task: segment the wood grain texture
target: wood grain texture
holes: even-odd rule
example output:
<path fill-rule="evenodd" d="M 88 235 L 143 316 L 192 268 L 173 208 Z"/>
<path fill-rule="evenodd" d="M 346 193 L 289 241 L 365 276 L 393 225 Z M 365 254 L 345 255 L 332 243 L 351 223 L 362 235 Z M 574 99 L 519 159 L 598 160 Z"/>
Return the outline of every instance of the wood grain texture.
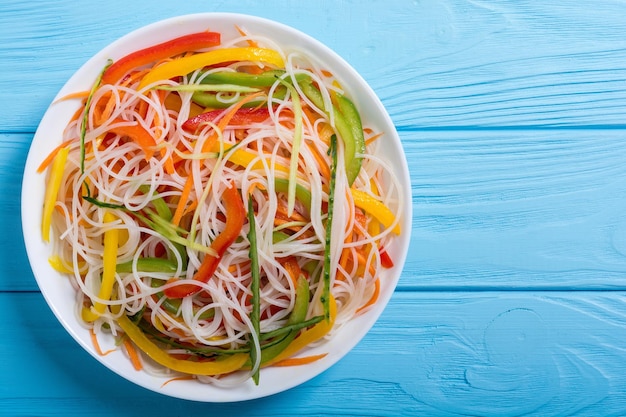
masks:
<path fill-rule="evenodd" d="M 626 36 L 626 0 L 600 0 L 590 3 L 565 0 L 549 2 L 502 0 L 295 1 L 128 1 L 112 0 L 93 6 L 71 1 L 7 0 L 0 3 L 0 91 L 0 220 L 4 229 L 0 239 L 0 303 L 8 317 L 0 321 L 0 361 L 0 416 L 242 415 L 387 416 L 626 416 L 626 279 Z M 242 12 L 277 20 L 310 34 L 338 52 L 359 71 L 379 95 L 398 128 L 410 164 L 414 218 L 410 253 L 397 292 L 376 326 L 352 352 L 327 372 L 299 387 L 271 397 L 239 404 L 204 404 L 173 399 L 136 387 L 109 371 L 80 349 L 50 312 L 36 286 L 26 258 L 20 227 L 21 176 L 33 133 L 51 100 L 74 71 L 101 48 L 132 30 L 166 17 L 208 11 Z"/>
<path fill-rule="evenodd" d="M 93 416 L 170 415 L 207 413 L 222 415 L 279 416 L 307 415 L 326 416 L 370 416 L 405 415 L 461 416 L 474 415 L 525 416 L 568 415 L 598 416 L 619 415 L 626 412 L 626 382 L 624 378 L 623 341 L 626 337 L 626 293 L 581 292 L 451 293 L 412 293 L 397 293 L 377 325 L 355 349 L 334 367 L 304 385 L 271 397 L 239 404 L 205 404 L 172 399 L 133 385 L 107 370 L 78 347 L 56 322 L 38 293 L 0 294 L 0 302 L 9 313 L 9 319 L 0 322 L 0 331 L 14 337 L 0 339 L 0 356 L 4 371 L 0 375 L 0 411 L 11 416 L 31 415 L 35 409 L 39 416 Z"/>
<path fill-rule="evenodd" d="M 626 123 L 626 40 L 622 35 L 626 30 L 626 4 L 620 1 L 594 1 L 593 14 L 574 2 L 545 5 L 531 1 L 484 2 L 460 0 L 438 1 L 412 1 L 400 0 L 373 2 L 366 6 L 358 2 L 311 1 L 304 5 L 294 0 L 261 4 L 251 1 L 205 3 L 198 1 L 178 2 L 152 1 L 149 7 L 129 8 L 123 0 L 112 0 L 99 5 L 97 14 L 87 7 L 77 7 L 71 2 L 32 1 L 25 5 L 22 1 L 9 0 L 0 4 L 0 53 L 3 58 L 0 86 L 5 95 L 0 107 L 4 131 L 34 131 L 41 116 L 56 93 L 75 70 L 100 49 L 129 31 L 170 16 L 205 11 L 228 11 L 250 13 L 278 20 L 314 36 L 344 56 L 375 89 L 401 129 L 414 128 L 520 126 L 601 126 L 624 127 Z"/>
<path fill-rule="evenodd" d="M 478 130 L 402 132 L 407 157 L 411 164 L 414 224 L 409 257 L 398 290 L 466 289 L 626 289 L 626 185 L 626 149 L 623 145 L 626 132 L 607 129 L 550 129 L 546 130 Z M 0 290 L 36 290 L 21 238 L 19 207 L 21 177 L 24 163 L 32 135 L 28 134 L 0 134 L 0 174 L 5 180 L 0 185 L 0 200 L 9 202 L 0 206 L 0 215 L 6 222 L 10 235 L 18 239 L 0 241 L 0 262 L 7 266 L 8 273 L 0 276 Z"/>

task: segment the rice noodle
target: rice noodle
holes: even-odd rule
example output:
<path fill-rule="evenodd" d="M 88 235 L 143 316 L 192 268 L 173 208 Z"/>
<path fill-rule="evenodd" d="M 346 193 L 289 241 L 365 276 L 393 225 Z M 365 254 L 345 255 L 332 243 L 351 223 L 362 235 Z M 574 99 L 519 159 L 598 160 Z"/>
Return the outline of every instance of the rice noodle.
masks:
<path fill-rule="evenodd" d="M 332 94 L 345 94 L 336 78 L 301 51 L 285 51 L 269 39 L 247 35 L 225 41 L 221 47 L 244 46 L 250 41 L 278 52 L 285 60 L 284 75 L 266 90 L 269 115 L 264 121 L 218 128 L 219 117 L 193 132 L 182 127 L 198 110 L 191 92 L 150 89 L 137 90 L 140 79 L 129 83 L 125 78 L 114 85 L 103 85 L 96 89 L 87 112 L 84 168 L 82 172 L 80 140 L 82 119 L 68 123 L 63 140 L 73 139 L 53 217 L 54 253 L 72 271 L 71 278 L 77 293 L 77 316 L 99 302 L 108 307 L 97 319 L 83 323 L 97 332 L 123 333 L 115 320 L 123 314 L 140 316 L 161 338 L 172 342 L 161 346 L 172 354 L 195 354 L 184 346 L 230 350 L 253 349 L 262 357 L 262 341 L 254 334 L 250 317 L 251 278 L 247 221 L 237 240 L 223 254 L 213 277 L 206 283 L 196 282 L 203 291 L 183 298 L 174 313 L 166 306 L 168 299 L 161 294 L 167 289 L 190 282 L 207 254 L 187 246 L 183 257 L 179 246 L 144 222 L 146 210 L 154 210 L 155 199 L 161 199 L 173 213 L 190 174 L 193 183 L 186 211 L 181 221 L 182 234 L 199 246 L 208 247 L 225 228 L 224 190 L 233 182 L 244 203 L 250 195 L 254 202 L 260 272 L 260 332 L 265 333 L 286 326 L 295 304 L 296 287 L 284 260 L 294 258 L 309 281 L 310 301 L 306 319 L 319 315 L 328 210 L 330 180 L 323 175 L 317 155 L 322 155 L 329 167 L 331 163 L 328 138 L 319 134 L 325 128 L 335 129 Z M 333 219 L 330 253 L 330 290 L 338 310 L 334 329 L 324 337 L 332 338 L 335 331 L 362 311 L 374 293 L 375 283 L 382 268 L 380 248 L 389 246 L 394 234 L 371 214 L 355 206 L 344 164 L 345 145 L 338 139 Z M 390 164 L 375 155 L 384 135 L 367 146 L 359 175 L 352 186 L 386 205 L 398 220 L 404 197 Z M 289 92 L 280 92 L 282 82 L 292 83 L 309 115 L 303 117 L 302 138 L 295 181 L 310 194 L 310 207 L 297 199 L 294 218 L 284 218 L 287 194 L 277 190 L 277 181 L 290 178 L 282 167 L 290 166 L 295 108 Z M 123 234 L 117 252 L 117 265 L 130 262 L 131 272 L 116 272 L 112 299 L 98 298 L 102 272 L 103 234 L 112 227 Z M 214 71 L 245 71 L 252 63 L 237 62 L 204 70 L 198 70 L 177 80 L 164 80 L 156 84 L 175 88 L 197 83 Z M 142 147 L 114 129 L 138 124 L 151 135 L 156 145 L 154 155 L 146 161 Z M 176 266 L 174 271 L 145 271 L 138 268 L 141 258 L 167 258 Z M 325 108 L 318 108 L 303 92 L 297 80 L 301 76 L 309 77 L 318 88 Z M 245 167 L 234 163 L 228 157 L 241 149 L 255 156 Z M 227 106 L 233 106 L 246 95 L 219 93 L 216 98 Z M 218 384 L 241 383 L 250 375 L 227 382 L 218 377 L 198 376 L 199 381 Z M 202 150 L 211 136 L 217 134 L 220 152 Z M 161 375 L 173 373 L 151 362 L 146 371 Z M 104 222 L 103 213 L 113 209 L 117 219 L 112 225 Z M 164 162 L 169 158 L 177 160 L 174 171 L 169 173 Z M 103 121 L 102 106 L 111 103 Z M 94 204 L 83 196 L 87 195 L 103 204 Z M 258 359 L 252 366 L 252 373 L 261 365 Z M 358 215 L 366 219 L 363 225 L 355 220 Z"/>

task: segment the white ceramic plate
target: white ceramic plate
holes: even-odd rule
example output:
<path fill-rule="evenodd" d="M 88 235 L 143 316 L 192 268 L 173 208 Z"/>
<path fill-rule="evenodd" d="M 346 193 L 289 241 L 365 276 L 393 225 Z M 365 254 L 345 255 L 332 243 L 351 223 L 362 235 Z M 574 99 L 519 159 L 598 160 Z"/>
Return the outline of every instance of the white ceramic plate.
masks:
<path fill-rule="evenodd" d="M 376 95 L 359 74 L 337 54 L 316 40 L 290 27 L 264 19 L 246 15 L 222 13 L 209 13 L 183 16 L 154 23 L 133 32 L 112 43 L 86 62 L 69 80 L 56 97 L 89 89 L 108 58 L 117 59 L 133 51 L 183 35 L 208 29 L 222 33 L 223 39 L 236 36 L 235 24 L 251 33 L 268 37 L 280 44 L 285 50 L 294 49 L 305 51 L 333 72 L 361 111 L 362 117 L 370 125 L 385 133 L 384 158 L 389 161 L 402 185 L 405 198 L 401 206 L 402 213 L 401 224 L 403 233 L 388 250 L 395 262 L 395 268 L 383 271 L 380 299 L 371 310 L 344 326 L 332 340 L 307 354 L 328 352 L 326 357 L 312 364 L 294 367 L 269 368 L 261 370 L 260 385 L 256 387 L 251 380 L 236 387 L 222 388 L 193 381 L 178 381 L 162 386 L 166 379 L 135 371 L 127 358 L 120 351 L 101 357 L 95 351 L 87 330 L 79 324 L 75 315 L 75 294 L 68 279 L 51 268 L 48 262 L 51 247 L 42 241 L 40 223 L 45 185 L 45 175 L 36 173 L 36 168 L 49 152 L 60 143 L 63 131 L 68 121 L 80 104 L 75 101 L 60 102 L 51 105 L 45 114 L 34 137 L 27 160 L 23 181 L 22 208 L 23 231 L 28 255 L 35 277 L 43 295 L 57 318 L 74 339 L 97 360 L 121 376 L 143 387 L 168 396 L 207 402 L 233 402 L 268 396 L 291 388 L 307 381 L 326 370 L 344 356 L 361 340 L 374 324 L 387 304 L 395 288 L 403 267 L 410 238 L 412 212 L 410 181 L 405 155 L 393 123 Z M 353 377 L 359 378 L 358 370 L 354 369 Z"/>

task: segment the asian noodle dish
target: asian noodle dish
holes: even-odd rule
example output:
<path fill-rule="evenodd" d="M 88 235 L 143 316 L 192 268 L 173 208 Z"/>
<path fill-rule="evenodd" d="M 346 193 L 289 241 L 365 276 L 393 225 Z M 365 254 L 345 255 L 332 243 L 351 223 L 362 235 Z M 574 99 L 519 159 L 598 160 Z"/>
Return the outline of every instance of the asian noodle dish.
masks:
<path fill-rule="evenodd" d="M 359 107 L 332 72 L 302 51 L 283 50 L 275 41 L 237 29 L 239 34 L 231 39 L 212 31 L 193 33 L 142 49 L 106 64 L 89 91 L 78 91 L 59 100 L 78 100 L 81 104 L 67 125 L 60 143 L 41 163 L 39 170 L 46 178 L 41 236 L 51 245 L 50 265 L 68 276 L 76 292 L 76 315 L 90 332 L 97 351 L 105 356 L 108 352 L 101 343 L 105 338 L 116 341 L 109 348 L 123 351 L 136 369 L 164 376 L 219 384 L 228 373 L 240 383 L 250 378 L 258 385 L 261 368 L 272 366 L 301 366 L 322 359 L 326 354 L 306 354 L 309 347 L 323 344 L 344 324 L 376 304 L 381 288 L 381 271 L 394 265 L 388 249 L 400 231 L 399 217 L 404 197 L 390 164 L 376 155 L 387 137 L 360 114 Z"/>

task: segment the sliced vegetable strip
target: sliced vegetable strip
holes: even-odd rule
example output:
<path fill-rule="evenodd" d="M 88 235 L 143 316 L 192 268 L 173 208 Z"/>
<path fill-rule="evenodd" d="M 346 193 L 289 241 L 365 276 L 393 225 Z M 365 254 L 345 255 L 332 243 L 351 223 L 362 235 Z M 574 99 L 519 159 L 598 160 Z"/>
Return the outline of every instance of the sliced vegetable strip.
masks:
<path fill-rule="evenodd" d="M 215 251 L 216 255 L 210 254 L 206 254 L 198 270 L 194 275 L 193 279 L 200 282 L 206 283 L 212 277 L 218 266 L 221 258 L 230 245 L 237 239 L 242 229 L 246 215 L 245 209 L 239 192 L 232 183 L 223 193 L 223 201 L 226 212 L 226 221 L 224 229 L 211 244 L 211 248 Z M 183 298 L 194 294 L 200 291 L 200 286 L 192 284 L 181 284 L 164 290 L 164 294 L 170 298 Z"/>
<path fill-rule="evenodd" d="M 134 324 L 129 320 L 127 316 L 123 315 L 118 319 L 117 323 L 136 346 L 149 357 L 156 362 L 168 368 L 178 372 L 196 375 L 205 375 L 212 376 L 226 374 L 240 369 L 248 358 L 248 354 L 233 354 L 222 359 L 202 362 L 178 359 L 173 357 L 161 349 L 153 342 Z"/>
<path fill-rule="evenodd" d="M 231 61 L 245 61 L 258 62 L 275 66 L 276 67 L 283 67 L 284 63 L 283 59 L 276 51 L 269 49 L 250 47 L 240 47 L 238 48 L 230 48 L 218 49 L 181 58 L 167 62 L 152 69 L 142 80 L 138 88 L 141 89 L 158 81 L 170 79 L 177 76 L 182 76 L 204 67 Z"/>
<path fill-rule="evenodd" d="M 195 51 L 220 45 L 221 35 L 216 32 L 201 32 L 183 36 L 152 46 L 134 52 L 127 55 L 113 63 L 105 72 L 102 78 L 103 84 L 114 84 L 127 74 L 132 70 L 142 66 L 190 51 Z"/>
<path fill-rule="evenodd" d="M 250 320 L 252 324 L 253 330 L 251 334 L 250 347 L 250 359 L 253 365 L 253 371 L 252 378 L 257 386 L 259 383 L 259 378 L 260 362 L 257 357 L 257 351 L 254 345 L 254 340 L 260 340 L 260 278 L 259 261 L 256 234 L 256 224 L 254 214 L 253 198 L 250 196 L 248 202 L 248 215 L 249 231 L 248 236 L 250 244 L 249 254 L 251 263 L 251 289 L 252 295 L 251 302 L 252 306 L 250 314 Z"/>
<path fill-rule="evenodd" d="M 389 208 L 388 208 L 381 202 L 363 191 L 355 189 L 350 189 L 354 202 L 355 206 L 364 210 L 372 215 L 386 227 L 390 227 L 396 220 L 394 215 Z M 402 232 L 399 223 L 396 223 L 391 231 L 398 235 Z"/>
<path fill-rule="evenodd" d="M 134 141 L 143 151 L 145 155 L 145 159 L 148 160 L 154 155 L 155 148 L 157 144 L 152 134 L 139 124 L 127 125 L 118 125 L 121 123 L 128 123 L 125 121 L 117 118 L 114 123 L 119 124 L 109 129 L 109 131 L 118 135 L 127 137 Z"/>
<path fill-rule="evenodd" d="M 42 237 L 45 242 L 49 242 L 50 238 L 50 232 L 52 216 L 57 197 L 61 184 L 64 170 L 69 151 L 69 147 L 62 147 L 56 154 L 51 170 L 46 189 L 44 200 L 42 223 Z"/>
<path fill-rule="evenodd" d="M 103 261 L 102 280 L 98 296 L 99 299 L 106 300 L 110 299 L 114 289 L 117 260 L 117 255 L 119 235 L 119 230 L 116 228 L 111 228 L 104 232 L 103 253 Z M 96 319 L 106 311 L 106 305 L 100 301 L 94 303 L 93 309 L 88 312 L 84 311 L 82 317 L 91 322 Z M 116 216 L 109 211 L 105 211 L 103 221 L 105 225 L 115 222 L 117 220 Z"/>

